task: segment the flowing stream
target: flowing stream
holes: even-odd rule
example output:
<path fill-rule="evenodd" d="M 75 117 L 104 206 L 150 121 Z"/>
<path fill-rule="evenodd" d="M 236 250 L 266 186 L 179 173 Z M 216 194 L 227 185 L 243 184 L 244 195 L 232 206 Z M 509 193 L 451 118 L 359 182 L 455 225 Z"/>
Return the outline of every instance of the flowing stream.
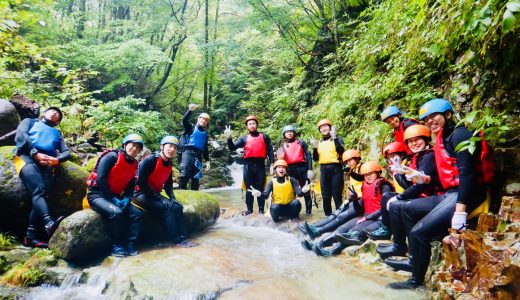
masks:
<path fill-rule="evenodd" d="M 60 287 L 40 287 L 33 289 L 29 297 L 35 299 L 230 299 L 426 299 L 425 291 L 396 291 L 386 288 L 384 284 L 397 280 L 380 274 L 372 268 L 349 262 L 338 257 L 321 258 L 302 248 L 299 239 L 295 235 L 271 228 L 263 227 L 247 227 L 234 224 L 230 219 L 221 219 L 210 229 L 193 238 L 201 245 L 193 248 L 180 248 L 167 244 L 145 249 L 137 256 L 119 259 L 110 257 L 94 267 L 79 269 L 73 275 L 69 275 Z M 241 191 L 237 189 L 218 189 L 209 191 L 219 199 L 221 206 L 233 209 L 244 209 Z"/>

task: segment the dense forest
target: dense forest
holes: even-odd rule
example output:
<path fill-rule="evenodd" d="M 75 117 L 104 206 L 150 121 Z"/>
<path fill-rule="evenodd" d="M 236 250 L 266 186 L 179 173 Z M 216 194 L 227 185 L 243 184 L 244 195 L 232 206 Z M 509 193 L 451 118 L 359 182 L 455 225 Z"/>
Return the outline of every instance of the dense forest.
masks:
<path fill-rule="evenodd" d="M 180 134 L 181 118 L 189 103 L 197 103 L 212 115 L 211 130 L 215 138 L 222 133 L 225 125 L 231 124 L 237 135 L 243 130 L 242 119 L 249 114 L 259 114 L 262 128 L 278 140 L 281 126 L 295 124 L 305 139 L 317 133 L 314 125 L 321 118 L 330 118 L 348 145 L 363 150 L 390 141 L 390 127 L 379 121 L 379 114 L 386 105 L 396 104 L 414 118 L 421 104 L 434 97 L 448 98 L 460 111 L 459 119 L 469 124 L 472 129 L 485 129 L 487 137 L 494 145 L 517 146 L 520 138 L 520 0 L 431 0 L 329 0 L 139 0 L 5 0 L 0 2 L 0 98 L 8 99 L 17 94 L 23 94 L 45 106 L 54 105 L 63 106 L 66 117 L 60 126 L 71 145 L 80 143 L 95 135 L 110 147 L 130 131 L 142 133 L 151 149 L 165 133 Z"/>

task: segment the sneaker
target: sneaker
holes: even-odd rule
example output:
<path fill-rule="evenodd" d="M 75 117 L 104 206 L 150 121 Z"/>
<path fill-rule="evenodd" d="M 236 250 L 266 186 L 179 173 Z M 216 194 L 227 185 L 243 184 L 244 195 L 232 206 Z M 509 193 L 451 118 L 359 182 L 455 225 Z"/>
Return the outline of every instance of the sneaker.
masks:
<path fill-rule="evenodd" d="M 320 233 L 317 226 L 313 224 L 309 224 L 305 222 L 304 224 L 305 228 L 306 231 L 309 236 L 312 240 L 321 235 L 320 234 Z"/>
<path fill-rule="evenodd" d="M 423 286 L 423 283 L 416 280 L 413 277 L 403 282 L 395 282 L 388 284 L 388 288 L 389 287 L 393 289 L 415 289 L 419 287 Z"/>
<path fill-rule="evenodd" d="M 176 243 L 175 245 L 182 248 L 188 248 L 195 247 L 199 245 L 198 243 L 194 243 L 189 241 L 186 239 L 185 239 L 181 241 Z"/>
<path fill-rule="evenodd" d="M 413 265 L 410 259 L 411 258 L 403 259 L 397 259 L 390 257 L 385 259 L 384 258 L 384 263 L 391 267 L 397 271 L 404 271 L 411 272 L 413 268 Z"/>
<path fill-rule="evenodd" d="M 133 243 L 129 243 L 127 246 L 126 251 L 127 255 L 130 256 L 135 256 L 139 254 L 137 250 L 135 248 Z"/>
<path fill-rule="evenodd" d="M 301 243 L 302 247 L 306 249 L 307 250 L 311 251 L 313 247 L 312 243 L 305 239 L 306 240 L 302 240 Z"/>
<path fill-rule="evenodd" d="M 359 231 L 353 231 L 345 233 L 342 234 L 338 233 L 334 236 L 335 240 L 343 244 L 344 245 L 350 246 L 355 245 L 362 245 L 364 241 L 363 237 Z"/>
<path fill-rule="evenodd" d="M 391 233 L 385 225 L 381 224 L 380 223 L 380 227 L 373 231 L 369 232 L 367 232 L 368 237 L 369 237 L 374 240 L 386 240 L 390 239 L 391 235 Z"/>
<path fill-rule="evenodd" d="M 247 211 L 242 211 L 241 215 L 244 216 L 246 216 L 251 214 L 254 212 L 251 210 L 245 210 Z"/>
<path fill-rule="evenodd" d="M 307 215 L 311 215 L 312 211 L 311 213 L 311 209 L 307 209 L 306 212 Z"/>
<path fill-rule="evenodd" d="M 117 245 L 112 245 L 111 257 L 112 256 L 117 257 L 125 257 L 127 254 L 124 248 L 124 247 Z"/>
<path fill-rule="evenodd" d="M 34 238 L 30 238 L 26 236 L 23 242 L 24 246 L 28 247 L 37 248 L 48 249 L 49 247 L 47 243 L 36 239 Z"/>
<path fill-rule="evenodd" d="M 65 217 L 61 216 L 56 219 L 56 220 L 48 222 L 44 227 L 45 227 L 45 230 L 49 237 L 51 237 L 54 233 L 58 227 L 61 222 L 64 218 Z M 48 218 L 51 220 L 53 220 L 49 218 L 51 217 Z"/>
<path fill-rule="evenodd" d="M 304 224 L 302 223 L 303 224 L 299 224 L 297 227 L 300 232 L 305 235 L 307 234 L 307 232 Z"/>

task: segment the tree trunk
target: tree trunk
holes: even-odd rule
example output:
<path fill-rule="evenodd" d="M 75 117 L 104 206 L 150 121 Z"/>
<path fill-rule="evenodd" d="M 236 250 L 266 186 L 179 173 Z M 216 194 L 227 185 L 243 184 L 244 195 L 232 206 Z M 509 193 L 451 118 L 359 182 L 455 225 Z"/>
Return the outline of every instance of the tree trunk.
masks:
<path fill-rule="evenodd" d="M 205 39 L 204 54 L 205 58 L 204 65 L 204 92 L 203 107 L 207 112 L 208 106 L 208 97 L 209 99 L 208 88 L 209 66 L 209 0 L 205 0 Z"/>

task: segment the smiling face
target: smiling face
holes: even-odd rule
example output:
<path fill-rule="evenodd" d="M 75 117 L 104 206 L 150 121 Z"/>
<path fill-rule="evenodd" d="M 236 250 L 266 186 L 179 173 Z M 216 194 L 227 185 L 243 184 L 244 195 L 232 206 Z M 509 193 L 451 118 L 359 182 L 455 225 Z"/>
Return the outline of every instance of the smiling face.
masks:
<path fill-rule="evenodd" d="M 425 138 L 418 136 L 420 137 L 413 137 L 408 139 L 407 141 L 407 145 L 410 150 L 414 153 L 417 153 L 425 149 L 426 147 L 426 143 L 424 139 Z"/>
<path fill-rule="evenodd" d="M 124 149 L 128 156 L 133 157 L 137 156 L 137 155 L 141 150 L 141 145 L 138 143 L 132 142 L 128 142 L 127 144 L 126 142 Z"/>
<path fill-rule="evenodd" d="M 249 120 L 246 124 L 247 127 L 250 132 L 253 132 L 257 130 L 257 126 L 258 126 L 257 122 L 254 120 Z"/>
<path fill-rule="evenodd" d="M 354 169 L 356 167 L 357 163 L 356 159 L 355 158 L 352 158 L 348 159 L 345 163 L 352 169 Z"/>
<path fill-rule="evenodd" d="M 395 116 L 391 116 L 385 119 L 384 122 L 385 122 L 390 125 L 390 126 L 394 128 L 398 128 L 400 124 L 400 120 L 398 115 L 393 115 Z"/>
<path fill-rule="evenodd" d="M 295 135 L 294 131 L 290 130 L 289 130 L 284 133 L 284 137 L 289 140 L 290 140 L 294 139 Z"/>
<path fill-rule="evenodd" d="M 378 177 L 378 173 L 376 172 L 370 172 L 363 175 L 364 176 L 364 180 L 369 184 L 373 183 L 377 178 Z"/>
<path fill-rule="evenodd" d="M 425 125 L 429 127 L 431 133 L 436 134 L 445 126 L 447 121 L 447 117 L 450 118 L 451 116 L 451 112 L 446 112 L 446 116 L 441 113 L 434 113 L 429 115 L 424 118 Z"/>
<path fill-rule="evenodd" d="M 167 159 L 171 159 L 175 156 L 176 152 L 176 148 L 177 148 L 175 144 L 167 143 L 160 146 L 161 151 L 163 154 Z"/>
<path fill-rule="evenodd" d="M 330 134 L 331 128 L 330 126 L 325 124 L 325 125 L 320 126 L 319 129 L 320 133 L 324 136 L 326 136 Z"/>
<path fill-rule="evenodd" d="M 284 177 L 286 174 L 286 167 L 282 166 L 277 166 L 276 169 L 276 173 L 278 177 Z"/>
<path fill-rule="evenodd" d="M 44 116 L 45 119 L 50 122 L 54 124 L 57 124 L 60 120 L 60 114 L 57 110 L 53 109 L 48 109 L 50 110 L 45 111 Z"/>
<path fill-rule="evenodd" d="M 209 122 L 209 120 L 205 118 L 201 117 L 199 117 L 197 122 L 198 126 L 206 128 L 208 126 Z"/>

